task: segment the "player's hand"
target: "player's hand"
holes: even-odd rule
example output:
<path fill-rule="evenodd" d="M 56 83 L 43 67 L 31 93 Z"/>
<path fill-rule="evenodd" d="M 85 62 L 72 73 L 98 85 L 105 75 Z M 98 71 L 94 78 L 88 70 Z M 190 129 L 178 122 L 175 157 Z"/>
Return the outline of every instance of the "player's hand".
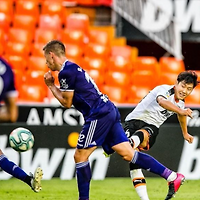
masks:
<path fill-rule="evenodd" d="M 192 113 L 193 111 L 189 108 L 185 108 L 187 109 L 181 109 L 180 113 L 178 114 L 185 116 L 189 116 L 187 117 L 194 118 L 192 117 Z"/>
<path fill-rule="evenodd" d="M 184 134 L 184 139 L 190 143 L 192 143 L 194 138 L 192 135 L 188 134 L 186 134 L 185 136 Z"/>
<path fill-rule="evenodd" d="M 55 84 L 54 83 L 55 80 L 51 72 L 51 71 L 48 72 L 44 74 L 44 79 L 45 83 L 47 86 L 51 86 Z"/>

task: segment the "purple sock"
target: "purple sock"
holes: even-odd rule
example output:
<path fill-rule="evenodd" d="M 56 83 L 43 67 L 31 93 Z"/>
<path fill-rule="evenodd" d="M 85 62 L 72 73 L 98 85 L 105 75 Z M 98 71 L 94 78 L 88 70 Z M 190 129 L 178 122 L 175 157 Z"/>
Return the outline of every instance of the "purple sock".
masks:
<path fill-rule="evenodd" d="M 86 162 L 76 163 L 76 169 L 77 179 L 79 194 L 79 200 L 89 200 L 89 193 L 90 185 L 91 175 L 91 171 L 89 163 L 89 161 Z"/>
<path fill-rule="evenodd" d="M 19 180 L 25 181 L 25 180 L 28 175 L 19 167 L 14 163 L 8 160 L 6 156 L 5 155 L 1 155 L 0 158 L 0 165 L 1 169 L 8 173 L 16 178 L 21 179 Z"/>
<path fill-rule="evenodd" d="M 156 160 L 151 156 L 147 154 L 140 152 L 138 152 L 136 151 L 131 162 L 138 165 L 142 168 L 153 173 L 157 174 L 166 179 L 168 178 L 168 176 L 173 172 L 167 168 Z"/>

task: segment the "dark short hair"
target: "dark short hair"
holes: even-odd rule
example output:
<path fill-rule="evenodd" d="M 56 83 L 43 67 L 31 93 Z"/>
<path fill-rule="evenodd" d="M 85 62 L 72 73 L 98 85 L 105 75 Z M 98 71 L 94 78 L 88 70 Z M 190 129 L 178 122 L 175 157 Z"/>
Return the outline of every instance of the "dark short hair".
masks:
<path fill-rule="evenodd" d="M 193 71 L 183 71 L 185 72 L 181 72 L 178 76 L 177 79 L 178 83 L 182 81 L 183 81 L 187 84 L 193 83 L 193 88 L 195 88 L 199 83 L 198 79 L 198 75 Z"/>
<path fill-rule="evenodd" d="M 55 53 L 57 56 L 61 56 L 65 55 L 65 47 L 63 43 L 61 41 L 57 40 L 53 40 L 49 42 L 43 47 L 43 49 L 44 53 L 49 54 L 47 53 L 51 52 Z"/>

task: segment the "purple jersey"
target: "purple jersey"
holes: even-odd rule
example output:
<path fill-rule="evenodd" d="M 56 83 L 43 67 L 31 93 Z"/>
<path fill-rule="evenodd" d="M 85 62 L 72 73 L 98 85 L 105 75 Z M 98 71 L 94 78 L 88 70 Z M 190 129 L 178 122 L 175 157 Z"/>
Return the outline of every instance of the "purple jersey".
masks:
<path fill-rule="evenodd" d="M 4 100 L 6 97 L 11 96 L 16 96 L 17 94 L 16 89 L 15 91 L 14 80 L 14 75 L 10 67 L 10 66 L 4 59 L 0 58 L 0 101 Z"/>
<path fill-rule="evenodd" d="M 112 109 L 114 105 L 108 100 L 107 96 L 106 96 L 100 92 L 97 86 L 88 74 L 80 67 L 76 64 L 69 61 L 66 61 L 63 65 L 63 67 L 59 73 L 59 77 L 60 87 L 61 91 L 74 91 L 73 102 L 74 107 L 82 113 L 86 121 L 87 120 L 93 120 L 98 118 L 101 117 L 107 113 Z"/>

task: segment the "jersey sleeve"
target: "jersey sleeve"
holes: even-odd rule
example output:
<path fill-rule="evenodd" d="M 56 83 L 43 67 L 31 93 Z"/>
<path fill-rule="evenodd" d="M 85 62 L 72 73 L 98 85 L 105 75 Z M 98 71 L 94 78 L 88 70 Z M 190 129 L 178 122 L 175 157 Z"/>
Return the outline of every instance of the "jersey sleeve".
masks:
<path fill-rule="evenodd" d="M 59 77 L 60 89 L 62 91 L 74 91 L 75 87 L 75 81 L 76 75 L 73 71 L 75 70 L 71 70 L 67 69 L 68 70 L 62 70 L 59 74 L 58 79 Z"/>

